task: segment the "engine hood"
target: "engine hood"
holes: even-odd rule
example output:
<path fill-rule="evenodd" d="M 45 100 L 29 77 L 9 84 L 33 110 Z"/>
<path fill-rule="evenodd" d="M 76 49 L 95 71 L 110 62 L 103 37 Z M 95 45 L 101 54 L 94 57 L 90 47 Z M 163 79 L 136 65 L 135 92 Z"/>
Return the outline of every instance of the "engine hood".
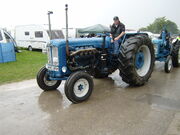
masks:
<path fill-rule="evenodd" d="M 154 44 L 162 44 L 163 42 L 163 40 L 161 39 L 153 39 L 152 42 Z"/>
<path fill-rule="evenodd" d="M 103 39 L 101 38 L 76 38 L 72 39 L 69 39 L 69 46 L 73 46 L 71 47 L 76 46 L 93 46 L 97 48 L 101 48 L 103 41 Z M 54 39 L 56 40 L 51 40 L 51 44 L 58 47 L 61 46 L 66 46 L 66 42 L 65 39 Z M 111 41 L 110 37 L 106 37 L 105 48 L 108 48 L 110 46 L 111 42 Z"/>

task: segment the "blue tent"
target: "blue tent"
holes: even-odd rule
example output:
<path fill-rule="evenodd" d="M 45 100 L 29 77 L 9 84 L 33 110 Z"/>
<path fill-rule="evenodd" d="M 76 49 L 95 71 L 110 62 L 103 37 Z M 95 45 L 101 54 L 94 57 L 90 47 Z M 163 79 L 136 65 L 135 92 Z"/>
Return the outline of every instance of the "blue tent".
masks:
<path fill-rule="evenodd" d="M 7 62 L 16 61 L 16 56 L 15 49 L 16 43 L 12 36 L 5 30 L 4 29 L 0 29 L 0 63 L 5 63 Z"/>
<path fill-rule="evenodd" d="M 0 43 L 0 63 L 4 63 L 14 61 L 16 61 L 16 57 L 14 45 L 13 43 Z"/>

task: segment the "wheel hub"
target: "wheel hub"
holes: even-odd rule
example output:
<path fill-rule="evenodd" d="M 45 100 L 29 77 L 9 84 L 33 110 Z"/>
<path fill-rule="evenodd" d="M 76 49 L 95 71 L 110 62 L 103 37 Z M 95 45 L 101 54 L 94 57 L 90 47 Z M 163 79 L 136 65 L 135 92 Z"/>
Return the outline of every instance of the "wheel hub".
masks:
<path fill-rule="evenodd" d="M 139 69 L 143 67 L 144 63 L 144 53 L 142 52 L 138 52 L 136 55 L 136 69 Z"/>
<path fill-rule="evenodd" d="M 78 87 L 78 90 L 82 91 L 84 88 L 82 84 L 81 83 Z"/>
<path fill-rule="evenodd" d="M 83 78 L 78 80 L 77 80 L 75 84 L 74 85 L 74 94 L 78 97 L 82 97 L 86 95 L 88 93 L 89 89 L 89 84 L 87 80 Z"/>
<path fill-rule="evenodd" d="M 134 62 L 135 66 L 135 69 L 137 73 L 137 75 L 141 76 L 141 77 L 145 76 L 148 72 L 150 68 L 151 64 L 151 53 L 149 47 L 145 45 L 141 45 L 143 46 L 139 47 L 138 51 L 136 52 L 135 59 L 135 64 Z"/>

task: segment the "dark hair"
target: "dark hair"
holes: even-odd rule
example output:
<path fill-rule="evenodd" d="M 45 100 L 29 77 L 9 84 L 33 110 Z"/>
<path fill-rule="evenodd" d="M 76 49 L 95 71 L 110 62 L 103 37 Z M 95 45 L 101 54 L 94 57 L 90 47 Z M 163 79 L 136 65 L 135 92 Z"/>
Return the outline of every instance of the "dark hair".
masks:
<path fill-rule="evenodd" d="M 116 15 L 113 19 L 114 21 L 119 20 L 119 17 L 117 16 Z"/>

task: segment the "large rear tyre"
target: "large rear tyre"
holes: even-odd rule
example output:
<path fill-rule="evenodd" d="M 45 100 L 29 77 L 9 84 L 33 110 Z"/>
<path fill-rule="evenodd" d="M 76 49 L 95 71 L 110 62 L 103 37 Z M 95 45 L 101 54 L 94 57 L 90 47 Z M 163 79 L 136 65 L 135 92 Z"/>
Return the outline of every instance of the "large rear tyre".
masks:
<path fill-rule="evenodd" d="M 56 90 L 59 86 L 61 83 L 61 81 L 59 80 L 49 80 L 49 78 L 46 67 L 42 67 L 38 73 L 37 76 L 36 80 L 37 78 L 37 83 L 40 88 L 45 91 Z"/>
<path fill-rule="evenodd" d="M 119 63 L 120 75 L 121 76 L 123 81 L 133 86 L 140 86 L 145 84 L 145 82 L 147 82 L 151 76 L 154 66 L 155 57 L 154 53 L 154 49 L 153 44 L 152 44 L 150 39 L 145 35 L 137 35 L 137 36 L 127 39 L 124 44 L 122 44 L 120 51 L 119 59 Z"/>
<path fill-rule="evenodd" d="M 176 41 L 173 45 L 172 52 L 172 63 L 174 67 L 179 67 L 180 65 L 180 41 Z"/>
<path fill-rule="evenodd" d="M 94 86 L 92 77 L 89 74 L 82 71 L 78 71 L 70 75 L 68 79 L 66 81 L 64 88 L 65 94 L 66 96 L 71 102 L 76 103 L 80 103 L 84 101 L 88 100 L 92 93 L 93 89 Z"/>

